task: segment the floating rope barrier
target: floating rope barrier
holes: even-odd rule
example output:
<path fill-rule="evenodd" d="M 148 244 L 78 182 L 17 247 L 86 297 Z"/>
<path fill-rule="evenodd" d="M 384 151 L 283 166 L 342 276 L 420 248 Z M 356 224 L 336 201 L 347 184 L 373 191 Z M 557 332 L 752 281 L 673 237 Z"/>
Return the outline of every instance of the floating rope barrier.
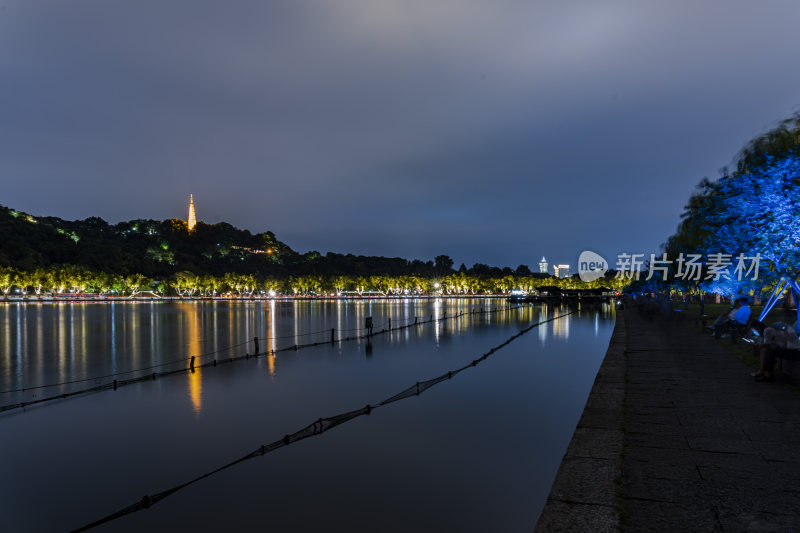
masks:
<path fill-rule="evenodd" d="M 3 391 L 1 393 L 13 393 L 57 387 L 78 383 L 115 378 L 111 381 L 82 389 L 0 406 L 0 413 L 29 406 L 95 392 L 110 390 L 116 390 L 121 387 L 176 374 L 193 373 L 196 369 L 214 367 L 228 363 L 266 355 L 274 355 L 281 352 L 294 351 L 311 347 L 372 338 L 379 335 L 466 316 L 479 315 L 517 309 L 522 305 L 483 309 L 483 307 L 449 315 L 445 312 L 442 317 L 434 318 L 432 314 L 428 320 L 421 320 L 415 316 L 404 325 L 391 327 L 391 317 L 380 324 L 381 329 L 370 329 L 364 334 L 335 338 L 335 328 L 308 333 L 276 337 L 258 337 L 227 347 L 195 356 L 189 356 L 140 368 L 93 377 Z M 259 341 L 264 341 L 311 336 L 321 334 L 331 335 L 329 340 L 301 344 L 297 343 L 285 347 L 260 352 Z M 245 345 L 254 342 L 254 353 L 209 361 L 197 364 L 201 360 Z M 186 362 L 190 363 L 186 367 L 158 372 L 157 368 Z M 123 379 L 116 378 L 138 372 L 148 372 L 144 375 Z M 354 329 L 339 329 L 340 332 L 362 331 L 368 328 L 356 328 Z"/>
<path fill-rule="evenodd" d="M 187 356 L 181 358 L 134 369 L 98 376 L 42 385 L 36 385 L 14 389 L 0 391 L 0 394 L 8 394 L 57 387 L 72 384 L 111 378 L 138 372 L 142 372 L 190 360 L 192 356 Z M 311 336 L 329 332 L 329 329 L 314 332 L 258 338 L 265 341 Z M 237 344 L 232 345 L 195 356 L 199 359 L 218 354 L 247 344 L 252 341 L 248 340 Z M 358 331 L 358 329 L 351 329 L 339 331 Z"/>
<path fill-rule="evenodd" d="M 73 530 L 73 533 L 85 531 L 135 512 L 147 509 L 171 495 L 186 487 L 243 462 L 266 454 L 304 439 L 318 435 L 363 415 L 370 415 L 374 410 L 391 403 L 419 395 L 437 384 L 451 379 L 458 374 L 479 364 L 498 351 L 534 328 L 541 325 L 572 314 L 573 310 L 560 315 L 532 324 L 467 364 L 455 370 L 449 371 L 437 377 L 419 382 L 380 402 L 329 417 L 321 418 L 293 433 L 285 435 L 269 444 L 263 444 L 251 452 L 228 463 L 169 489 L 150 495 L 146 495 L 134 503 L 100 519 Z"/>
<path fill-rule="evenodd" d="M 111 378 L 138 372 L 142 372 L 190 360 L 191 356 L 181 358 L 144 367 L 97 376 L 56 383 L 26 387 L 1 391 L 0 394 L 23 392 L 67 385 L 72 384 Z M 251 341 L 245 341 L 243 342 L 200 355 L 199 357 L 205 357 L 227 351 L 247 344 Z"/>

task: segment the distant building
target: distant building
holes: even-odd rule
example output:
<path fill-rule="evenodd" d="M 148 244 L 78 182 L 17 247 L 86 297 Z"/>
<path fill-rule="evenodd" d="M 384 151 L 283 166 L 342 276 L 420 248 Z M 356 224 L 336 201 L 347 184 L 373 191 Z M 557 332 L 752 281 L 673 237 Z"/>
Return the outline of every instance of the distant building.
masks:
<path fill-rule="evenodd" d="M 569 273 L 569 265 L 564 264 L 560 265 L 553 265 L 555 277 L 560 278 L 568 278 L 570 274 Z"/>
<path fill-rule="evenodd" d="M 539 272 L 542 273 L 547 274 L 548 272 L 548 263 L 544 256 L 543 256 L 541 261 L 539 263 Z"/>
<path fill-rule="evenodd" d="M 190 193 L 190 201 L 188 215 L 187 225 L 190 232 L 194 229 L 196 225 L 196 221 L 195 208 L 193 202 L 193 197 Z"/>

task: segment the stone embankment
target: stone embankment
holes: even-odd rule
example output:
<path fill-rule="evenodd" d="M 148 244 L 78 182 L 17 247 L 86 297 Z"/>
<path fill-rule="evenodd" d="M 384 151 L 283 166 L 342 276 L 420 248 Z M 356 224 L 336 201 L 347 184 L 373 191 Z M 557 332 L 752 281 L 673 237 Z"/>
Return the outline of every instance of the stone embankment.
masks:
<path fill-rule="evenodd" d="M 536 531 L 800 531 L 800 392 L 782 381 L 757 383 L 748 375 L 752 369 L 736 359 L 725 344 L 694 331 L 687 324 L 658 319 L 648 320 L 632 309 L 620 314 L 605 358 L 536 527 Z"/>

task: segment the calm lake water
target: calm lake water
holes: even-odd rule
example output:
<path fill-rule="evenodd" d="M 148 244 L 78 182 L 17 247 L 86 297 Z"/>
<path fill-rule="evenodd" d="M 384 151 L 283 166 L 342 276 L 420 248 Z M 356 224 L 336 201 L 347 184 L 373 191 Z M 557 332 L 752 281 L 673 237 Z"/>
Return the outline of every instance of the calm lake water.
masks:
<path fill-rule="evenodd" d="M 534 322 L 573 312 L 533 329 L 481 363 L 415 397 L 393 403 L 322 434 L 240 464 L 183 489 L 150 508 L 98 527 L 96 531 L 530 531 L 534 527 L 607 347 L 615 318 L 611 305 L 573 307 L 530 305 L 481 314 L 468 314 L 360 340 L 338 341 L 362 328 L 370 315 L 378 331 L 390 318 L 393 325 L 509 306 L 502 300 L 407 300 L 384 301 L 117 303 L 6 304 L 0 308 L 0 406 L 109 382 L 110 378 L 21 392 L 16 389 L 92 378 L 159 365 L 158 372 L 186 366 L 185 356 L 219 352 L 197 363 L 252 353 L 252 344 L 227 348 L 259 336 L 262 350 L 328 340 L 334 327 L 337 342 L 233 363 L 0 413 L 0 514 L 3 531 L 64 531 L 81 527 L 150 495 L 193 479 L 319 419 L 379 402 L 415 383 L 461 367 Z M 150 369 L 121 375 L 122 379 L 154 371 Z"/>

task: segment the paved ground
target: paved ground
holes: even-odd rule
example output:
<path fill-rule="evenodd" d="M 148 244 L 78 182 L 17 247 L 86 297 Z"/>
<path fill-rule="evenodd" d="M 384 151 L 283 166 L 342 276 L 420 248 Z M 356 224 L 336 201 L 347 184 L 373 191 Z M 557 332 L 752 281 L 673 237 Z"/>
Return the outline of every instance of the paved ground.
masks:
<path fill-rule="evenodd" d="M 750 369 L 732 356 L 726 344 L 695 332 L 688 324 L 644 319 L 634 308 L 620 314 L 607 354 L 537 526 L 537 531 L 682 531 L 800 531 L 800 392 L 781 383 L 756 383 L 749 375 Z"/>
<path fill-rule="evenodd" d="M 687 324 L 666 322 L 657 318 L 650 323 L 634 310 L 625 312 L 628 347 L 624 453 L 623 460 L 623 531 L 800 531 L 800 394 L 781 383 L 757 383 L 748 375 L 751 370 L 731 355 L 725 344 L 694 332 Z"/>

